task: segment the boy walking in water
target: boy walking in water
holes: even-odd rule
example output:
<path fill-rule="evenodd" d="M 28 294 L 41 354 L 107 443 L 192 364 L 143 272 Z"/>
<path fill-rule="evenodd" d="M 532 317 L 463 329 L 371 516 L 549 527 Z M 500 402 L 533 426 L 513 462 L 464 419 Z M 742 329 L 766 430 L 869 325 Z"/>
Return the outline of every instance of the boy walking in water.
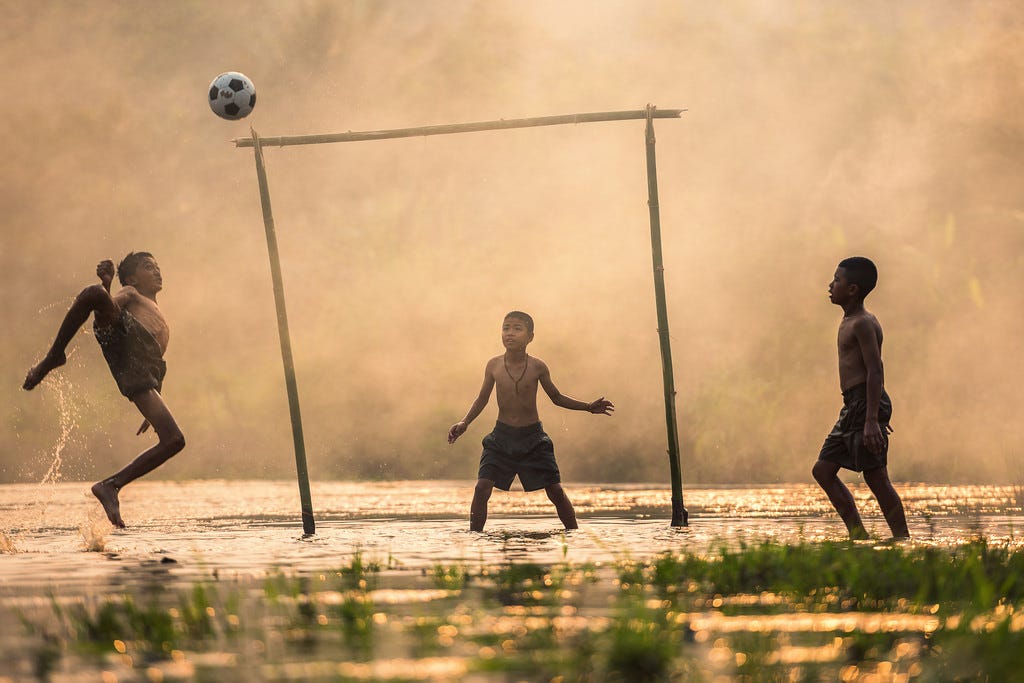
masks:
<path fill-rule="evenodd" d="M 883 335 L 879 321 L 864 308 L 864 298 L 876 287 L 877 267 L 866 257 L 852 257 L 841 261 L 829 286 L 830 301 L 843 308 L 844 314 L 838 332 L 839 375 L 844 404 L 837 423 L 826 438 L 812 472 L 815 478 L 844 522 L 852 539 L 865 539 L 867 534 L 851 493 L 837 475 L 841 467 L 861 473 L 878 502 L 894 538 L 907 539 L 909 534 L 903 505 L 888 476 L 887 459 L 892 404 L 885 390 L 881 350 Z"/>
<path fill-rule="evenodd" d="M 111 297 L 110 287 L 114 274 L 113 261 L 105 260 L 98 264 L 96 271 L 101 283 L 87 287 L 78 295 L 66 315 L 46 356 L 28 372 L 22 388 L 32 390 L 52 370 L 66 363 L 65 348 L 80 328 L 94 313 L 94 332 L 112 374 L 122 394 L 136 405 L 145 420 L 136 434 L 142 434 L 151 424 L 159 437 L 158 443 L 141 454 L 119 472 L 93 485 L 91 489 L 102 505 L 110 523 L 119 528 L 126 527 L 119 513 L 118 491 L 124 486 L 156 468 L 184 448 L 185 439 L 160 394 L 166 367 L 163 357 L 169 340 L 169 327 L 156 302 L 156 294 L 163 288 L 160 267 L 149 252 L 134 252 L 127 255 L 118 266 L 117 273 L 122 289 Z"/>
<path fill-rule="evenodd" d="M 498 412 L 495 428 L 483 441 L 483 451 L 470 514 L 470 528 L 474 531 L 482 531 L 486 522 L 488 501 L 494 486 L 509 491 L 513 480 L 517 474 L 526 492 L 543 488 L 566 529 L 578 529 L 574 510 L 560 483 L 560 474 L 555 460 L 552 440 L 544 432 L 538 414 L 536 401 L 538 385 L 542 386 L 554 405 L 572 410 L 583 410 L 596 414 L 610 415 L 615 407 L 603 397 L 587 403 L 563 395 L 553 384 L 547 365 L 541 360 L 527 354 L 526 347 L 534 339 L 534 321 L 528 314 L 515 310 L 506 315 L 502 328 L 502 341 L 506 352 L 487 361 L 482 388 L 463 420 L 453 425 L 448 432 L 449 445 L 457 440 L 488 403 L 492 389 L 496 389 Z"/>

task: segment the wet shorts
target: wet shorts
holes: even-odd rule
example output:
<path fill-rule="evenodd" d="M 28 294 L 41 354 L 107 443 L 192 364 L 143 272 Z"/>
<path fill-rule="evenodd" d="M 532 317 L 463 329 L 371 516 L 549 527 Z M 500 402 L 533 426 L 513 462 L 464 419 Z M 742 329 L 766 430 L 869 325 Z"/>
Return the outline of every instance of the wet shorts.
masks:
<path fill-rule="evenodd" d="M 497 488 L 508 491 L 517 474 L 525 491 L 534 491 L 560 482 L 560 474 L 555 460 L 553 443 L 544 431 L 540 422 L 523 427 L 514 427 L 497 421 L 494 430 L 482 440 L 483 449 L 478 477 L 494 481 Z"/>
<path fill-rule="evenodd" d="M 166 364 L 162 358 L 162 350 L 152 334 L 127 310 L 122 310 L 120 319 L 112 325 L 99 327 L 94 325 L 95 336 L 121 393 L 129 399 L 140 393 L 153 389 L 160 391 L 166 371 Z"/>
<path fill-rule="evenodd" d="M 883 387 L 880 399 L 878 419 L 883 438 L 883 445 L 880 453 L 873 453 L 864 446 L 863 439 L 867 405 L 866 384 L 860 384 L 843 391 L 844 405 L 840 412 L 838 421 L 825 439 L 819 455 L 819 460 L 824 460 L 853 471 L 862 472 L 887 466 L 887 452 L 889 443 L 890 421 L 892 414 L 892 404 Z"/>

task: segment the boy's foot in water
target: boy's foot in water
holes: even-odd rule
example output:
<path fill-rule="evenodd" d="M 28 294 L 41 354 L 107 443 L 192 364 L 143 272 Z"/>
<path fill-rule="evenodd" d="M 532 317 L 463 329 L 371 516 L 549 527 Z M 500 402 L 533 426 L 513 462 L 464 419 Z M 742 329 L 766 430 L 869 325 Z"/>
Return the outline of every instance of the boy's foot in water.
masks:
<path fill-rule="evenodd" d="M 112 525 L 118 528 L 127 528 L 119 513 L 119 509 L 118 488 L 111 479 L 108 479 L 97 483 L 92 486 L 91 490 L 93 494 L 100 502 L 103 507 L 108 519 Z"/>

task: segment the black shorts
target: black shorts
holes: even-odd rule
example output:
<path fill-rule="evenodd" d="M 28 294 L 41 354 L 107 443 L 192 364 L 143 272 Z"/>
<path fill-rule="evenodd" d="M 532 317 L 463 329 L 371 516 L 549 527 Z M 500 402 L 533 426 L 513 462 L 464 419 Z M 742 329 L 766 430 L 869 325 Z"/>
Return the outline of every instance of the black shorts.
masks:
<path fill-rule="evenodd" d="M 94 326 L 94 334 L 121 393 L 129 399 L 140 393 L 153 389 L 160 391 L 166 371 L 166 364 L 162 358 L 162 349 L 149 331 L 127 310 L 123 310 L 118 321 L 110 326 Z"/>
<path fill-rule="evenodd" d="M 493 431 L 482 440 L 483 450 L 480 462 L 478 478 L 494 481 L 496 487 L 506 491 L 510 490 L 512 483 L 517 474 L 525 491 L 534 491 L 560 482 L 560 474 L 555 460 L 553 443 L 544 431 L 540 422 L 523 427 L 514 427 L 497 421 Z"/>
<path fill-rule="evenodd" d="M 890 398 L 883 387 L 880 398 L 878 419 L 883 439 L 883 445 L 879 453 L 874 453 L 866 448 L 863 441 L 863 434 L 866 418 L 866 384 L 860 384 L 843 391 L 844 405 L 840 412 L 838 421 L 825 439 L 818 458 L 833 463 L 850 470 L 860 472 L 886 467 L 892 405 Z"/>

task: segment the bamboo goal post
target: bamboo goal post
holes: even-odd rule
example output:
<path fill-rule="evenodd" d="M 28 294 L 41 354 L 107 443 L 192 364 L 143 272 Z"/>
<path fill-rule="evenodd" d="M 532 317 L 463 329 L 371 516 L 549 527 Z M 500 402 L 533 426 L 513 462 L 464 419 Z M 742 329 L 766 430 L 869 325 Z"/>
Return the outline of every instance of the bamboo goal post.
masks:
<path fill-rule="evenodd" d="M 599 112 L 442 125 L 372 131 L 293 136 L 261 137 L 252 129 L 250 137 L 233 139 L 236 147 L 253 147 L 277 311 L 278 326 L 291 418 L 304 533 L 311 536 L 315 530 L 295 371 L 291 348 L 279 255 L 262 150 L 267 146 L 288 146 L 377 140 L 560 125 L 628 120 L 645 120 L 645 148 L 655 299 L 663 374 L 665 410 L 672 495 L 671 526 L 688 526 L 688 514 L 684 506 L 675 404 L 675 393 L 666 301 L 653 119 L 680 118 L 683 109 L 658 109 L 651 104 L 642 110 Z"/>
<path fill-rule="evenodd" d="M 260 138 L 253 129 L 252 140 L 271 270 L 276 307 L 278 327 L 292 427 L 297 476 L 300 493 L 301 513 L 304 534 L 308 536 L 315 534 L 315 524 L 312 505 L 296 378 L 289 331 L 281 267 L 267 179 Z"/>

